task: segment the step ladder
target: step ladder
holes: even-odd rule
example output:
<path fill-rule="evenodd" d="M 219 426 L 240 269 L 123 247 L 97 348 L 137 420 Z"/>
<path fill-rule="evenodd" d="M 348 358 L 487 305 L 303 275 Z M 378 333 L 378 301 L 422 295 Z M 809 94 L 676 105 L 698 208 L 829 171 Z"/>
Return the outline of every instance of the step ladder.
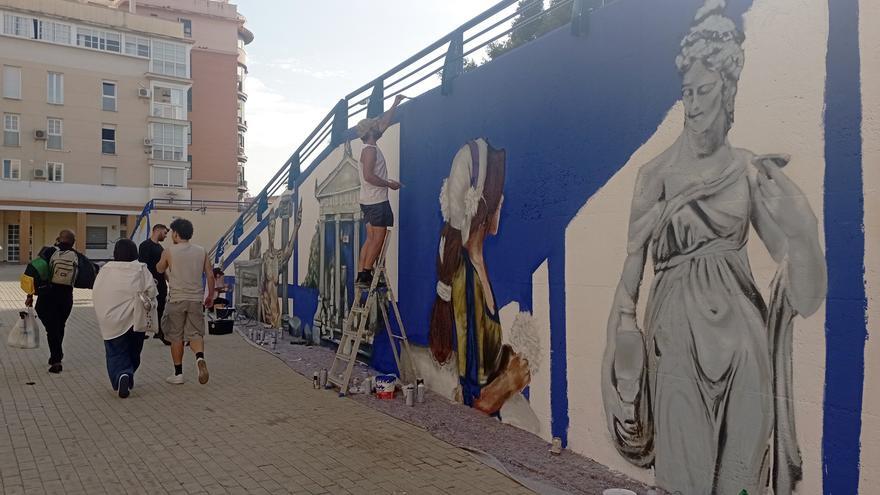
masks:
<path fill-rule="evenodd" d="M 341 337 L 333 363 L 328 373 L 328 382 L 339 388 L 339 397 L 346 396 L 361 343 L 368 332 L 367 327 L 370 316 L 378 305 L 391 345 L 393 356 L 402 380 L 411 379 L 416 375 L 408 341 L 396 298 L 390 285 L 385 264 L 387 247 L 393 230 L 389 227 L 380 254 L 374 265 L 372 284 L 367 288 L 356 283 L 352 306 L 343 324 Z M 386 303 L 392 307 L 400 334 L 394 334 L 389 319 Z M 402 366 L 398 341 L 406 355 L 408 368 L 405 370 Z M 385 281 L 385 286 L 380 287 L 380 281 Z"/>

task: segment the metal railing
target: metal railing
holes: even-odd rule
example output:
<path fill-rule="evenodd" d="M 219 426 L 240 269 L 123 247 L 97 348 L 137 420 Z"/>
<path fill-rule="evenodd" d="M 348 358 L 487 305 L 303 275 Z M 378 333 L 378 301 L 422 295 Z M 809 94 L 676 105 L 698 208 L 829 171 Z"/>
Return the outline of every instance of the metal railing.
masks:
<path fill-rule="evenodd" d="M 404 61 L 348 94 L 331 109 L 249 204 L 214 246 L 211 252 L 212 259 L 216 259 L 218 246 L 224 246 L 221 255 L 232 241 L 237 224 L 240 230 L 258 216 L 258 210 L 267 206 L 268 200 L 283 190 L 295 190 L 333 149 L 344 142 L 352 118 L 365 114 L 369 117 L 376 117 L 384 111 L 385 101 L 405 92 L 412 98 L 441 86 L 445 95 L 451 92 L 452 81 L 463 72 L 466 59 L 472 62 L 492 43 L 496 42 L 560 9 L 572 9 L 572 32 L 578 35 L 587 21 L 591 5 L 603 5 L 609 0 L 561 0 L 550 4 L 548 8 L 527 18 L 520 17 L 545 0 L 536 0 L 520 6 L 517 0 L 502 0 L 487 10 L 473 18 Z M 519 16 L 517 26 L 513 27 L 513 20 Z"/>

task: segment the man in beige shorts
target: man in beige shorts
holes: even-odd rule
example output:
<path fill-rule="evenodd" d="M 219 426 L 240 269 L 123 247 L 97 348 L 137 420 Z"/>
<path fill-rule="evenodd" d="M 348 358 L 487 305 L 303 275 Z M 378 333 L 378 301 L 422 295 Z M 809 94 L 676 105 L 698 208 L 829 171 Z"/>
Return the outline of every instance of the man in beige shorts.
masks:
<path fill-rule="evenodd" d="M 196 357 L 199 383 L 204 384 L 208 382 L 209 376 L 204 354 L 204 309 L 212 307 L 215 293 L 214 283 L 207 284 L 207 294 L 202 280 L 213 281 L 212 267 L 207 252 L 203 247 L 190 243 L 193 233 L 192 223 L 185 219 L 178 218 L 170 224 L 173 245 L 164 250 L 156 268 L 159 273 L 167 273 L 169 286 L 168 299 L 163 317 L 162 327 L 167 340 L 171 342 L 171 352 L 175 372 L 165 380 L 172 384 L 184 384 L 182 368 L 185 341 L 189 342 L 190 346 Z"/>

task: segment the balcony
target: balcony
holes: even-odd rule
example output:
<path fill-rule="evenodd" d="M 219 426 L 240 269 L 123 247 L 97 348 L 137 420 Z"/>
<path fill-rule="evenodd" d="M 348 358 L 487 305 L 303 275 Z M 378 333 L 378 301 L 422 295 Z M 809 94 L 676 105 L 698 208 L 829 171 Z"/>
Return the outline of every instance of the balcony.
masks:
<path fill-rule="evenodd" d="M 246 132 L 248 128 L 247 121 L 243 119 L 239 118 L 238 121 L 238 127 L 240 131 L 242 131 Z"/>
<path fill-rule="evenodd" d="M 242 163 L 247 162 L 248 159 L 245 153 L 245 149 L 243 147 L 239 147 L 238 150 L 238 154 L 237 156 L 238 162 Z"/>

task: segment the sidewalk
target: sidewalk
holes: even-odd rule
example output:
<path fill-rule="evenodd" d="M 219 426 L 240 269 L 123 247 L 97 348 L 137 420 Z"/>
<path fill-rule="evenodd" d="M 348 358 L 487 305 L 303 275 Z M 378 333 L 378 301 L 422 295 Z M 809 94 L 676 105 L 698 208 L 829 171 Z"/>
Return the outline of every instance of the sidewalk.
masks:
<path fill-rule="evenodd" d="M 156 340 L 147 340 L 132 396 L 124 401 L 113 395 L 106 373 L 102 340 L 96 328 L 89 291 L 77 291 L 64 342 L 64 373 L 56 375 L 47 374 L 45 334 L 38 350 L 9 349 L 5 344 L 7 335 L 24 303 L 18 284 L 19 267 L 1 267 L 0 278 L 0 493 L 160 494 L 165 493 L 427 494 L 446 493 L 518 494 L 531 492 L 456 448 L 407 423 L 392 418 L 352 400 L 344 400 L 312 388 L 311 380 L 298 375 L 277 359 L 243 341 L 238 335 L 208 337 L 206 355 L 212 377 L 208 385 L 198 385 L 191 354 L 183 362 L 188 382 L 181 386 L 166 385 L 164 379 L 172 370 L 168 349 Z"/>

